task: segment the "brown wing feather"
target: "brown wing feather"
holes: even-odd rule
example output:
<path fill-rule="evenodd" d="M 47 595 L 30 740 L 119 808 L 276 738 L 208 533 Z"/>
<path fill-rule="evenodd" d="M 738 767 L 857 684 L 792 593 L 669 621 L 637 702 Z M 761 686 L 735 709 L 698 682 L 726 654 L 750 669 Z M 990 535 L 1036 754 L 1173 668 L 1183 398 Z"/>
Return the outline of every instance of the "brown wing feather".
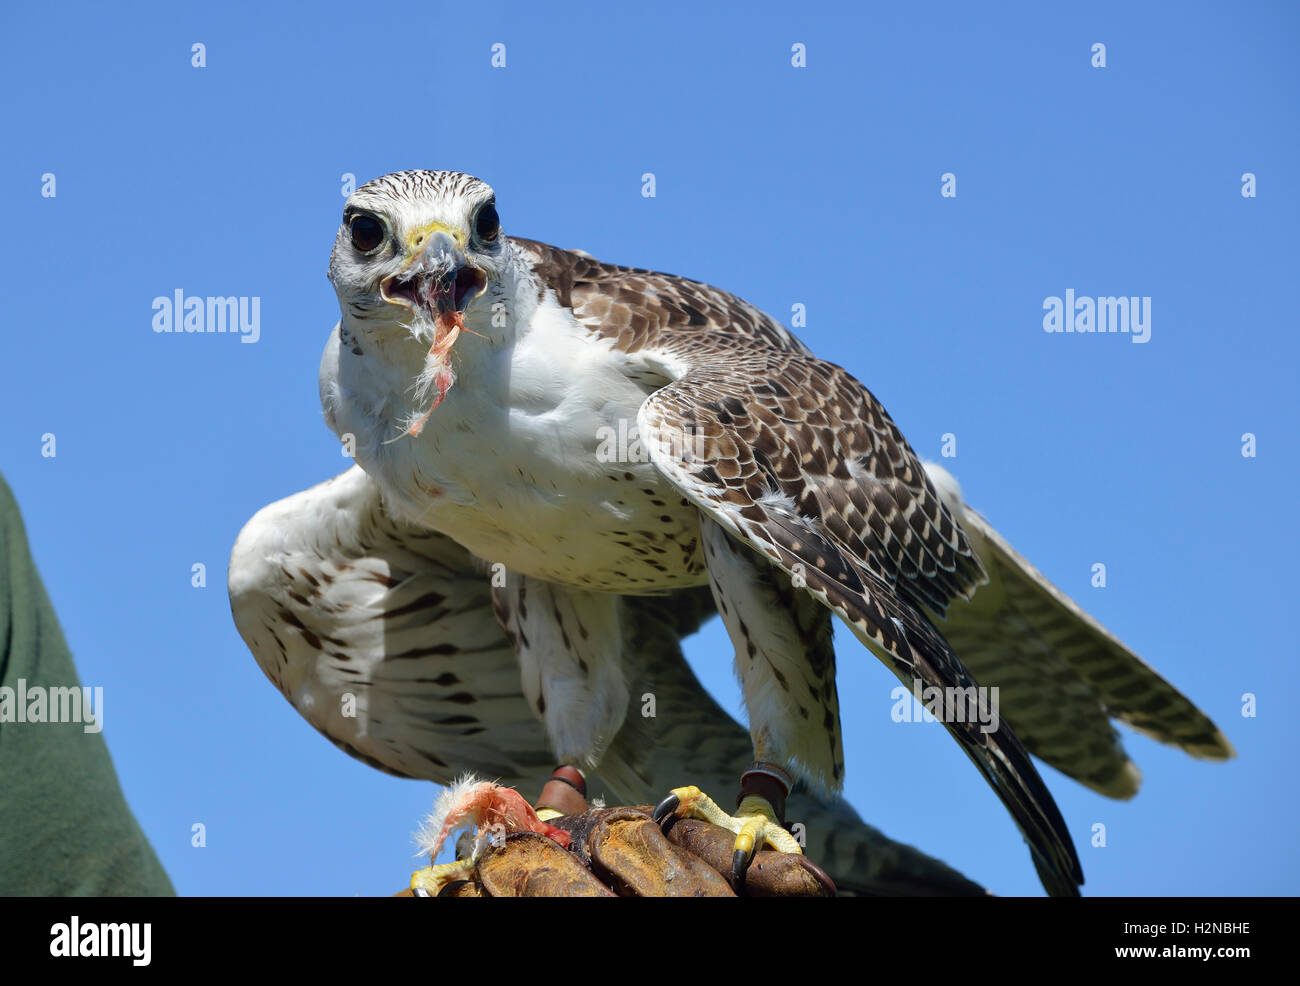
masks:
<path fill-rule="evenodd" d="M 942 613 L 953 597 L 967 598 L 984 577 L 978 559 L 929 481 L 921 463 L 878 401 L 844 369 L 817 359 L 781 325 L 748 303 L 718 288 L 668 274 L 602 263 L 587 256 L 533 241 L 515 239 L 543 283 L 594 332 L 628 353 L 654 350 L 691 365 L 724 367 L 725 373 L 679 381 L 673 392 L 681 403 L 681 427 L 727 475 L 701 472 L 705 482 L 733 481 L 745 469 L 744 487 L 753 500 L 770 491 L 794 497 L 801 514 L 817 520 L 855 557 L 917 604 Z"/>
<path fill-rule="evenodd" d="M 631 353 L 659 347 L 669 334 L 680 335 L 684 345 L 692 345 L 722 330 L 731 339 L 752 341 L 777 351 L 808 354 L 806 347 L 779 323 L 760 310 L 729 293 L 703 283 L 664 273 L 604 263 L 588 256 L 527 239 L 511 238 L 546 288 L 554 291 L 560 304 L 573 310 L 576 317 L 601 337 L 612 339 L 618 349 Z"/>
<path fill-rule="evenodd" d="M 784 355 L 778 381 L 790 400 L 778 403 L 780 414 L 756 390 L 756 381 L 773 381 L 772 353 L 715 343 L 709 351 L 694 350 L 692 371 L 647 399 L 638 417 L 638 431 L 656 466 L 710 517 L 784 569 L 847 622 L 857 635 L 908 685 L 916 677 L 929 687 L 969 689 L 976 684 L 919 607 L 925 604 L 941 611 L 954 596 L 967 595 L 982 572 L 964 535 L 952 519 L 915 456 L 872 396 L 843 371 L 800 355 Z M 1063 818 L 1019 740 L 1005 723 L 988 733 L 971 721 L 956 721 L 950 707 L 944 724 L 1005 804 L 1026 837 L 1044 885 L 1055 895 L 1075 894 L 1083 876 Z M 849 456 L 857 457 L 858 470 L 847 467 Z M 699 436 L 697 441 L 682 441 L 683 433 Z"/>

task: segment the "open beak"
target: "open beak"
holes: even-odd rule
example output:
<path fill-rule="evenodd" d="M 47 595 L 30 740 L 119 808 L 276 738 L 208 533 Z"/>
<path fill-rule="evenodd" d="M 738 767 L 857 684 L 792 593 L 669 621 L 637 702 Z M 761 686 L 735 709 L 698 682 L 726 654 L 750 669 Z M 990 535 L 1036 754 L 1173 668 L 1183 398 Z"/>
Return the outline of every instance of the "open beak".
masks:
<path fill-rule="evenodd" d="M 422 312 L 437 325 L 460 324 L 465 307 L 486 289 L 486 276 L 483 271 L 469 264 L 454 234 L 437 224 L 434 228 L 414 230 L 407 241 L 408 259 L 400 270 L 382 281 L 380 287 L 381 295 L 385 301 L 407 307 L 417 314 Z"/>
<path fill-rule="evenodd" d="M 404 435 L 418 437 L 434 410 L 442 403 L 456 378 L 449 356 L 461 332 L 466 330 L 464 316 L 466 306 L 486 289 L 487 278 L 484 272 L 469 263 L 463 251 L 467 236 L 464 231 L 435 222 L 412 231 L 407 238 L 404 262 L 399 270 L 381 281 L 380 292 L 386 302 L 405 306 L 418 316 L 424 314 L 432 324 L 430 347 L 417 383 L 417 400 L 431 400 L 427 410 L 411 419 L 403 431 Z"/>

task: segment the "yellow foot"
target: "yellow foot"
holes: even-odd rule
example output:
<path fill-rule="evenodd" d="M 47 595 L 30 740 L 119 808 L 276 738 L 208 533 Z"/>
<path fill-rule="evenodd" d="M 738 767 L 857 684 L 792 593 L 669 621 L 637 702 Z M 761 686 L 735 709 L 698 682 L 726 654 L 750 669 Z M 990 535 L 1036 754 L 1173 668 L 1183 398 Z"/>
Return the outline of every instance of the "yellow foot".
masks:
<path fill-rule="evenodd" d="M 697 787 L 689 786 L 675 789 L 654 809 L 653 818 L 661 824 L 670 817 L 695 817 L 735 832 L 731 877 L 732 887 L 739 892 L 744 883 L 744 877 L 756 851 L 766 845 L 779 852 L 801 854 L 799 843 L 777 821 L 772 805 L 765 799 L 757 795 L 743 797 L 735 816 L 729 815 Z"/>
<path fill-rule="evenodd" d="M 448 885 L 457 881 L 469 879 L 473 876 L 475 862 L 471 859 L 427 867 L 413 873 L 409 886 L 416 896 L 428 896 L 435 897 Z"/>

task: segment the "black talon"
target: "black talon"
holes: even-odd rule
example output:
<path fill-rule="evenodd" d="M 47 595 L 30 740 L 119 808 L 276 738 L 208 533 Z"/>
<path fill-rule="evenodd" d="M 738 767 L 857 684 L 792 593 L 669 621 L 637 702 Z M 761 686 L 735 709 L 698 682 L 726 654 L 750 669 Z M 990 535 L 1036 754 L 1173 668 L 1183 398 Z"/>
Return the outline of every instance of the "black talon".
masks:
<path fill-rule="evenodd" d="M 657 823 L 661 825 L 665 818 L 675 813 L 680 803 L 678 796 L 674 794 L 670 794 L 658 804 L 652 813 L 652 819 Z"/>
<path fill-rule="evenodd" d="M 733 854 L 731 873 L 731 881 L 733 890 L 738 894 L 742 893 L 744 885 L 746 872 L 750 861 L 748 854 L 742 849 L 736 849 Z"/>

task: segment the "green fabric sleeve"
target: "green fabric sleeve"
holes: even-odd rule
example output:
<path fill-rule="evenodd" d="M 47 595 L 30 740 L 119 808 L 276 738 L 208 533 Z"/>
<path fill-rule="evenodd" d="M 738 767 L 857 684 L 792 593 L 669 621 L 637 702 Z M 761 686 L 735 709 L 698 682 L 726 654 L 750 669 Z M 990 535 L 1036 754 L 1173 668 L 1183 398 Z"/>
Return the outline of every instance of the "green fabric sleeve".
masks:
<path fill-rule="evenodd" d="M 123 796 L 102 733 L 86 731 L 84 722 L 21 722 L 28 711 L 18 712 L 19 698 L 39 690 L 80 688 L 78 673 L 30 553 L 19 509 L 7 484 L 0 477 L 0 896 L 158 896 L 175 894 L 172 885 Z"/>

